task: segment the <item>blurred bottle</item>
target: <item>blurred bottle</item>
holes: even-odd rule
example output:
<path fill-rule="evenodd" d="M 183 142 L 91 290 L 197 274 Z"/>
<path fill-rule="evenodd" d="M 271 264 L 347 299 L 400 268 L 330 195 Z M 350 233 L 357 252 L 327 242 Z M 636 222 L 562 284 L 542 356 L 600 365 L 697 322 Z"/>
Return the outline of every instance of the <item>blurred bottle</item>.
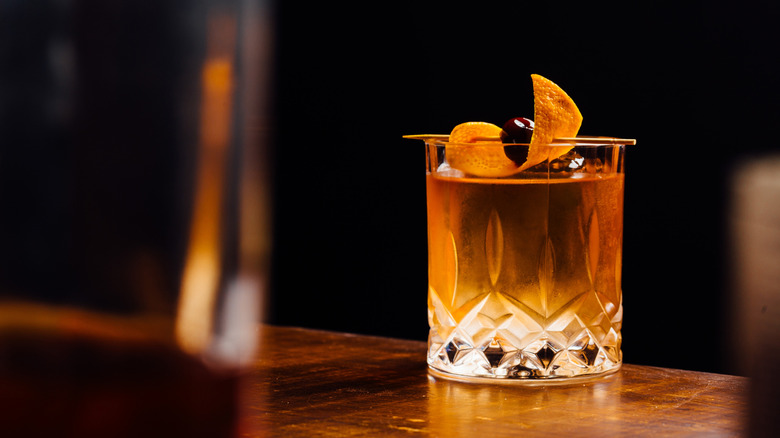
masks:
<path fill-rule="evenodd" d="M 780 435 L 780 418 L 777 414 L 780 409 L 780 155 L 770 155 L 743 162 L 735 171 L 732 183 L 731 235 L 733 242 L 732 260 L 733 272 L 732 314 L 731 319 L 733 326 L 729 356 L 736 371 L 750 377 L 748 428 L 748 437 L 775 437 Z"/>
<path fill-rule="evenodd" d="M 269 3 L 261 0 L 15 0 L 0 2 L 0 206 L 0 412 L 0 431 L 24 431 L 24 436 L 230 436 L 235 430 L 236 376 L 256 353 L 256 324 L 262 317 L 268 250 L 266 148 L 268 61 L 272 34 Z"/>

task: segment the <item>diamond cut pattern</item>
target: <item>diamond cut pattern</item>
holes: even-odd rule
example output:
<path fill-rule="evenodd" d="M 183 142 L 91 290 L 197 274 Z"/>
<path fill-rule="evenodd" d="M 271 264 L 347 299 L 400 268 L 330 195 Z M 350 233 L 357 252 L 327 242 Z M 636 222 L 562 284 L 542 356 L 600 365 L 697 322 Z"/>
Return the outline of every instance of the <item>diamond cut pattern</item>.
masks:
<path fill-rule="evenodd" d="M 458 374 L 516 378 L 538 378 L 572 376 L 605 371 L 619 364 L 621 360 L 619 327 L 603 313 L 592 315 L 588 323 L 581 320 L 577 312 L 577 306 L 591 304 L 596 297 L 580 297 L 571 301 L 571 307 L 559 313 L 544 325 L 520 310 L 518 306 L 504 306 L 507 313 L 495 319 L 479 312 L 492 300 L 504 305 L 513 301 L 500 294 L 489 294 L 463 305 L 470 307 L 457 309 L 464 315 L 459 324 L 447 327 L 440 324 L 431 328 L 429 339 L 429 364 L 435 368 Z M 453 318 L 439 318 L 446 321 Z"/>

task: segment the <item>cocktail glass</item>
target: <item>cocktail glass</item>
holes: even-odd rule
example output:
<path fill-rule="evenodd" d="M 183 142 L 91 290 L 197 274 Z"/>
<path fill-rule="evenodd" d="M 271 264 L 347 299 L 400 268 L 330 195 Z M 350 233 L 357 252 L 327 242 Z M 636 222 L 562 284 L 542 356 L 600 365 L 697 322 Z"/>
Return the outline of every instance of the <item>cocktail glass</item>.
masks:
<path fill-rule="evenodd" d="M 450 165 L 447 155 L 468 153 L 489 156 L 502 147 L 510 156 L 527 154 L 529 145 L 492 143 L 448 144 L 446 136 L 418 136 L 426 143 L 429 277 L 428 311 L 430 328 L 427 360 L 432 374 L 461 380 L 546 382 L 564 382 L 612 373 L 621 367 L 622 290 L 621 285 L 624 178 L 624 149 L 634 141 L 606 138 L 571 139 L 550 146 L 550 159 L 513 175 L 498 177 L 474 176 Z"/>

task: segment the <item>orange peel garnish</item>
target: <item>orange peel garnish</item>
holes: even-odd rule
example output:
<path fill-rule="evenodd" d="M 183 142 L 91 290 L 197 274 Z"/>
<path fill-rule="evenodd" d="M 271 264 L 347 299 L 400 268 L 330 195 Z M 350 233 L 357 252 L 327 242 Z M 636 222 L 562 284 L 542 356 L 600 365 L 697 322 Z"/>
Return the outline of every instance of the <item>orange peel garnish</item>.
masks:
<path fill-rule="evenodd" d="M 549 146 L 555 138 L 568 137 L 576 137 L 582 122 L 582 115 L 573 100 L 557 85 L 548 79 L 536 74 L 531 74 L 534 93 L 534 121 L 535 125 L 531 140 L 527 160 L 517 171 L 521 171 L 546 161 L 551 161 L 568 152 L 574 147 Z"/>
<path fill-rule="evenodd" d="M 483 177 L 500 177 L 512 175 L 518 171 L 517 165 L 505 155 L 503 148 L 493 140 L 479 140 L 490 138 L 494 139 L 500 136 L 502 129 L 490 123 L 482 122 L 467 122 L 457 125 L 450 133 L 446 150 L 447 161 L 451 167 L 472 175 Z"/>
<path fill-rule="evenodd" d="M 534 119 L 535 125 L 528 149 L 526 161 L 520 166 L 506 156 L 501 140 L 502 129 L 490 123 L 482 122 L 467 122 L 456 126 L 448 136 L 435 134 L 425 135 L 408 135 L 403 138 L 420 139 L 427 141 L 437 140 L 446 142 L 446 156 L 450 167 L 471 175 L 485 177 L 501 177 L 510 176 L 544 162 L 552 161 L 570 151 L 573 147 L 583 119 L 579 110 L 568 94 L 552 81 L 536 74 L 531 74 L 534 96 Z M 634 144 L 636 140 L 626 139 L 605 139 L 623 142 L 627 144 Z M 568 146 L 559 144 L 562 142 L 573 143 Z M 599 138 L 587 138 L 598 142 Z M 557 141 L 558 145 L 550 146 Z"/>

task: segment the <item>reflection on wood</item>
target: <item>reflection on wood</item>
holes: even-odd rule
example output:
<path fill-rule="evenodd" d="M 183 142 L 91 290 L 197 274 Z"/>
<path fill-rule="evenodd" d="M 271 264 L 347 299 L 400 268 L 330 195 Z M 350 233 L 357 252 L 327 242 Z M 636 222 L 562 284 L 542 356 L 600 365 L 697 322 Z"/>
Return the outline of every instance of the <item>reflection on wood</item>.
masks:
<path fill-rule="evenodd" d="M 428 375 L 425 360 L 426 345 L 420 342 L 289 328 L 263 326 L 261 356 L 243 383 L 242 419 L 241 430 L 247 436 L 284 435 L 307 436 L 378 436 L 414 434 L 436 436 L 514 436 L 521 434 L 540 435 L 551 431 L 585 435 L 619 435 L 623 436 L 684 434 L 737 435 L 743 430 L 742 418 L 746 411 L 745 393 L 747 378 L 632 365 L 627 365 L 615 375 L 588 383 L 559 386 L 530 386 L 502 384 L 470 384 L 437 379 Z"/>

